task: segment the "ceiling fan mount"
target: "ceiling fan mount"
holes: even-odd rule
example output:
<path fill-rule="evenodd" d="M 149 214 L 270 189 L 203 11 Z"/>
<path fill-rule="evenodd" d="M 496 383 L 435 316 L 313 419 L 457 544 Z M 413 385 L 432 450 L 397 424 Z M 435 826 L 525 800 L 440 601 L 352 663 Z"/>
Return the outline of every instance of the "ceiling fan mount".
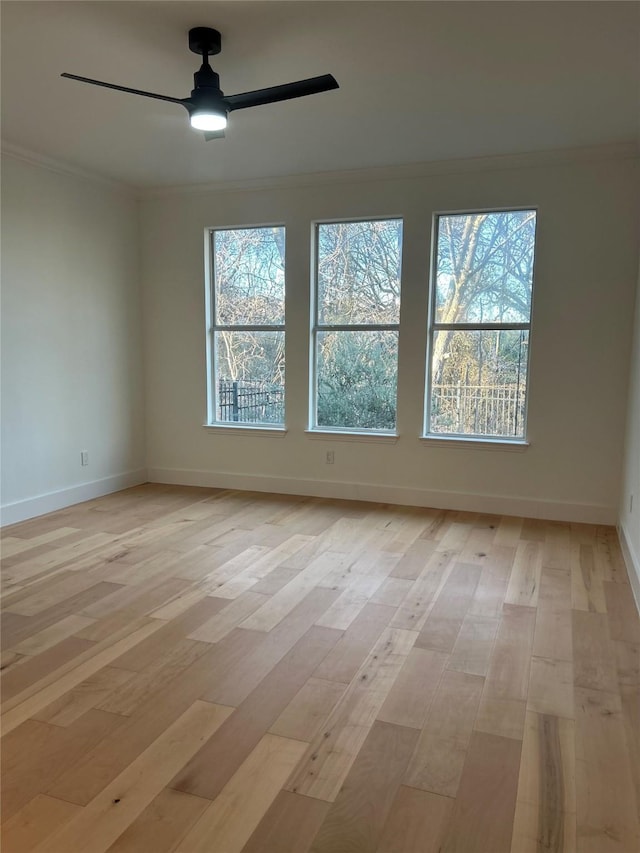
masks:
<path fill-rule="evenodd" d="M 189 30 L 188 38 L 189 44 L 189 49 L 194 53 L 203 56 L 212 56 L 221 53 L 221 36 L 220 32 L 212 28 L 204 27 L 197 27 Z"/>
<path fill-rule="evenodd" d="M 136 95 L 181 105 L 188 111 L 191 125 L 196 129 L 205 131 L 205 140 L 223 137 L 229 112 L 315 94 L 339 88 L 338 83 L 332 75 L 327 74 L 290 83 L 233 95 L 226 96 L 221 89 L 218 75 L 209 64 L 209 57 L 221 52 L 221 35 L 219 31 L 206 27 L 197 27 L 189 30 L 189 49 L 204 58 L 201 67 L 194 75 L 194 86 L 189 97 L 182 99 L 154 93 L 66 73 L 61 76 L 104 88 L 131 93 Z"/>

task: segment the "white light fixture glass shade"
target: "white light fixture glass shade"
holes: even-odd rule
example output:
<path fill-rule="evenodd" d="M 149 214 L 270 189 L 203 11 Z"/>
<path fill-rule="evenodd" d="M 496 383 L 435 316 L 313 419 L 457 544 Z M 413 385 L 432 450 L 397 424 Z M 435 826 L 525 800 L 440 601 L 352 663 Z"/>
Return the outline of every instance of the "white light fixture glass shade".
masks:
<path fill-rule="evenodd" d="M 225 129 L 227 125 L 227 116 L 223 113 L 209 112 L 205 110 L 195 112 L 190 114 L 190 124 L 194 129 L 206 131 L 217 131 Z"/>

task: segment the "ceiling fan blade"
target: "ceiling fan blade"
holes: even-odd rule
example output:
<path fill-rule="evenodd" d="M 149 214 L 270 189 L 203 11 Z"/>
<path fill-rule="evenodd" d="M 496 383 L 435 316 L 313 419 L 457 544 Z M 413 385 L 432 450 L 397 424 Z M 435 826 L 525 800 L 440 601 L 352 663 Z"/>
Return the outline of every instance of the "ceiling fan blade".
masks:
<path fill-rule="evenodd" d="M 117 85 L 62 72 L 61 77 L 75 80 L 106 88 L 164 101 L 180 104 L 185 106 L 189 99 L 179 99 L 168 96 L 153 93 L 145 91 Z"/>
<path fill-rule="evenodd" d="M 236 110 L 315 94 L 339 88 L 338 83 L 332 75 L 328 74 L 287 84 L 224 97 L 224 102 L 230 110 Z"/>
<path fill-rule="evenodd" d="M 223 129 L 219 131 L 204 131 L 204 137 L 205 141 L 209 141 L 220 138 L 225 138 L 225 133 Z"/>

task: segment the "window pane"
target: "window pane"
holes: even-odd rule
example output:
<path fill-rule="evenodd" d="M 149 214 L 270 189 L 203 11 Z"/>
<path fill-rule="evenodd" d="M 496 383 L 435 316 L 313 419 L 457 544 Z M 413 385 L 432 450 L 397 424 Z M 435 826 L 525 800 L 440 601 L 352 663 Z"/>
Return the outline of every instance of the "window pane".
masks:
<path fill-rule="evenodd" d="M 531 210 L 439 216 L 438 223 L 436 286 L 436 323 L 526 323 L 530 322 L 536 213 Z"/>
<path fill-rule="evenodd" d="M 437 331 L 434 335 L 433 345 L 430 432 L 469 435 L 524 437 L 524 415 L 526 391 L 527 359 L 529 331 Z"/>
<path fill-rule="evenodd" d="M 216 325 L 275 325 L 284 323 L 285 271 L 285 229 L 281 227 L 269 227 L 218 231 L 214 231 L 215 321 Z"/>
<path fill-rule="evenodd" d="M 284 332 L 233 332 L 221 331 L 215 333 L 215 342 L 217 373 L 216 380 L 217 420 L 225 422 L 284 424 Z"/>
<path fill-rule="evenodd" d="M 318 225 L 318 321 L 319 325 L 374 324 L 395 324 L 399 321 L 402 230 L 402 220 L 333 223 Z"/>
<path fill-rule="evenodd" d="M 317 336 L 317 426 L 377 430 L 394 430 L 396 422 L 396 401 L 398 333 L 390 331 L 342 332 L 319 332 Z"/>

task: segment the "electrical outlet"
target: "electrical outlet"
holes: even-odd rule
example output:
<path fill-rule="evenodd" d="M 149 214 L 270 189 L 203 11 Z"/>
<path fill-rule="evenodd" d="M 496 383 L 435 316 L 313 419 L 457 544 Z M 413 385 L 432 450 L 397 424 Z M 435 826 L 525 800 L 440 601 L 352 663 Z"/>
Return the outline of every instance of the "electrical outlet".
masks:
<path fill-rule="evenodd" d="M 326 464 L 334 464 L 335 459 L 335 455 L 333 450 L 326 452 Z"/>
<path fill-rule="evenodd" d="M 81 466 L 88 466 L 89 464 L 89 456 L 88 451 L 81 451 Z"/>

